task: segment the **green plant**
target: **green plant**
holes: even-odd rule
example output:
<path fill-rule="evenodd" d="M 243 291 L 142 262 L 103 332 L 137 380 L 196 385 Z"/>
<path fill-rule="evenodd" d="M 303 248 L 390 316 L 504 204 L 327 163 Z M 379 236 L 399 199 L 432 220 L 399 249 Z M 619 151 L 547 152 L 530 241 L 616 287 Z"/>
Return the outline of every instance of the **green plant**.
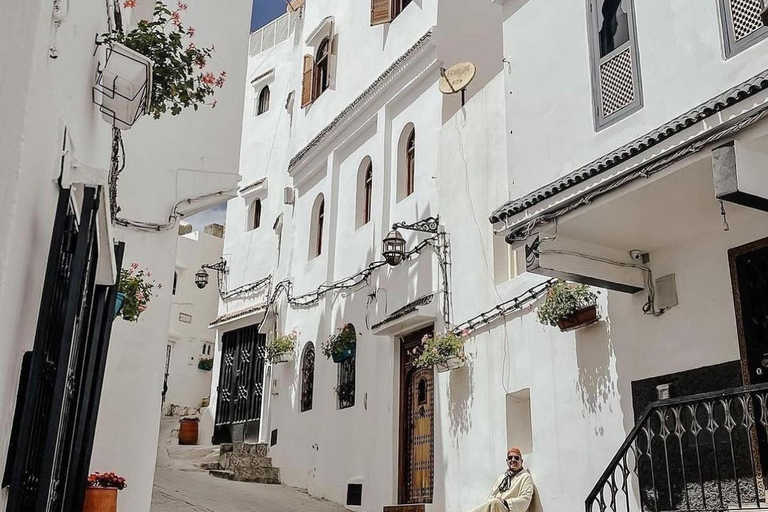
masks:
<path fill-rule="evenodd" d="M 355 381 L 348 381 L 340 384 L 334 389 L 340 402 L 348 404 L 354 402 L 355 392 Z"/>
<path fill-rule="evenodd" d="M 112 472 L 103 473 L 95 472 L 88 476 L 87 482 L 87 486 L 92 487 L 114 488 L 121 490 L 127 487 L 125 478 L 119 476 Z"/>
<path fill-rule="evenodd" d="M 279 356 L 284 354 L 294 352 L 298 335 L 297 331 L 292 331 L 291 333 L 277 337 L 268 344 L 266 348 L 266 357 L 271 363 L 275 363 Z"/>
<path fill-rule="evenodd" d="M 444 363 L 451 358 L 458 358 L 466 362 L 466 356 L 464 352 L 464 339 L 460 336 L 450 331 L 445 333 L 434 336 L 424 335 L 421 341 L 421 346 L 414 349 L 412 353 L 414 357 L 413 364 L 418 368 L 424 368 Z M 466 331 L 461 334 L 468 334 Z"/>
<path fill-rule="evenodd" d="M 139 316 L 146 310 L 148 304 L 153 296 L 153 290 L 156 285 L 158 289 L 162 289 L 162 284 L 155 284 L 155 281 L 150 279 L 152 274 L 147 270 L 138 268 L 138 263 L 133 262 L 128 269 L 121 269 L 120 276 L 119 292 L 123 293 L 125 297 L 122 308 L 120 313 L 123 319 L 132 322 L 138 321 Z"/>
<path fill-rule="evenodd" d="M 577 285 L 569 284 L 559 279 L 547 292 L 546 299 L 543 305 L 538 308 L 537 314 L 539 322 L 546 325 L 557 326 L 559 320 L 575 313 L 581 309 L 591 306 L 596 305 L 597 299 L 597 294 L 591 291 L 587 285 Z"/>
<path fill-rule="evenodd" d="M 328 340 L 322 345 L 321 349 L 323 354 L 327 359 L 340 354 L 346 350 L 355 348 L 356 342 L 356 334 L 352 328 L 348 325 L 343 328 L 339 328 L 336 333 L 330 336 Z"/>
<path fill-rule="evenodd" d="M 209 371 L 211 371 L 213 367 L 214 359 L 211 357 L 203 357 L 199 359 L 198 364 L 198 368 L 202 370 Z"/>
<path fill-rule="evenodd" d="M 187 9 L 187 5 L 179 1 L 176 10 L 171 10 L 162 1 L 158 0 L 155 4 L 152 21 L 141 20 L 135 28 L 126 34 L 120 33 L 107 33 L 101 35 L 99 43 L 120 43 L 153 60 L 151 101 L 148 112 L 156 119 L 168 111 L 173 115 L 178 115 L 183 109 L 191 106 L 196 110 L 210 96 L 214 95 L 214 87 L 223 88 L 227 73 L 223 71 L 217 76 L 211 72 L 202 72 L 215 47 L 197 47 L 191 40 L 185 43 L 185 39 L 191 39 L 195 33 L 194 27 L 185 27 L 181 22 L 181 13 Z M 124 7 L 135 7 L 135 0 L 125 0 Z M 213 101 L 210 105 L 214 107 L 217 102 Z"/>

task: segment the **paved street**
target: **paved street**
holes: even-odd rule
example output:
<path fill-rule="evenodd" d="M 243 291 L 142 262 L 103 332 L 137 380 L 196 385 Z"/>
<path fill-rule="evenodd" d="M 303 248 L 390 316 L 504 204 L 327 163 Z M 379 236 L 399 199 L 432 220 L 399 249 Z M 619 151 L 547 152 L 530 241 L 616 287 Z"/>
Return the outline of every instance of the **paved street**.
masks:
<path fill-rule="evenodd" d="M 315 512 L 342 512 L 344 508 L 325 500 L 319 500 L 311 497 L 303 491 L 282 485 L 267 485 L 229 481 L 211 477 L 207 472 L 197 469 L 194 465 L 200 462 L 213 460 L 212 447 L 197 446 L 193 447 L 178 446 L 172 433 L 178 422 L 178 418 L 164 418 L 161 425 L 160 445 L 158 451 L 158 464 L 155 474 L 151 512 L 294 512 L 299 509 Z"/>

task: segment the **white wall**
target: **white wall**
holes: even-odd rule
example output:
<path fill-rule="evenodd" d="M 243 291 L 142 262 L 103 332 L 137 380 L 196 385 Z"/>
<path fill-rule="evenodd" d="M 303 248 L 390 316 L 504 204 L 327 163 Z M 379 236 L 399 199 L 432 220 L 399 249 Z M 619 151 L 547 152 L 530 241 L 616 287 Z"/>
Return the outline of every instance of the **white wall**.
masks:
<path fill-rule="evenodd" d="M 217 262 L 222 253 L 223 239 L 200 231 L 179 236 L 175 270 L 178 274 L 176 292 L 172 299 L 168 340 L 168 344 L 172 346 L 169 366 L 168 387 L 165 399 L 164 411 L 168 411 L 171 405 L 178 405 L 192 407 L 200 407 L 203 398 L 209 397 L 211 385 L 211 372 L 199 369 L 198 362 L 203 357 L 214 357 L 215 332 L 210 330 L 208 326 L 216 316 L 219 297 L 215 273 L 211 272 L 209 286 L 201 290 L 195 283 L 195 274 L 204 263 L 211 264 Z M 180 313 L 191 316 L 191 322 L 181 321 Z M 203 354 L 203 346 L 210 346 L 210 355 Z"/>

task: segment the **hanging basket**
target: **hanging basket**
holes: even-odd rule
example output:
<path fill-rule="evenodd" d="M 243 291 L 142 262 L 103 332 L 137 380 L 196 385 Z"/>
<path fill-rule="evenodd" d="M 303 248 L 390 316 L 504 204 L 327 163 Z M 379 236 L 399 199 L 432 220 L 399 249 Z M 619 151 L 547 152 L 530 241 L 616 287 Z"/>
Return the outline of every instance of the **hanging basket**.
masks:
<path fill-rule="evenodd" d="M 125 300 L 126 297 L 124 293 L 120 292 L 118 292 L 116 296 L 114 314 L 114 318 L 116 318 L 121 315 L 120 314 L 122 310 Z"/>
<path fill-rule="evenodd" d="M 333 353 L 332 356 L 334 363 L 340 363 L 350 359 L 355 355 L 355 347 L 349 347 L 338 353 Z"/>
<path fill-rule="evenodd" d="M 580 309 L 570 315 L 563 317 L 556 322 L 562 332 L 566 332 L 590 325 L 598 321 L 599 319 L 596 305 L 591 305 Z"/>
<path fill-rule="evenodd" d="M 271 362 L 274 364 L 286 363 L 293 360 L 293 354 L 290 352 L 286 352 L 275 355 Z"/>
<path fill-rule="evenodd" d="M 437 369 L 438 373 L 442 373 L 461 368 L 466 365 L 466 359 L 458 356 L 455 356 L 435 365 Z"/>

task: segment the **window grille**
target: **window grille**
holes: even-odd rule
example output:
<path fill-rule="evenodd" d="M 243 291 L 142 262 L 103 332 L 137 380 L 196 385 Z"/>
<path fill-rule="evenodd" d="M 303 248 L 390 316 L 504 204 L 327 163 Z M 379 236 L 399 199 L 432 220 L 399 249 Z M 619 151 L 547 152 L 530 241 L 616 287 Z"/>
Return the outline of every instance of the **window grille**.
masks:
<path fill-rule="evenodd" d="M 589 25 L 590 52 L 592 56 L 593 100 L 596 128 L 601 129 L 642 108 L 642 97 L 635 25 L 633 0 L 588 0 L 590 20 Z"/>
<path fill-rule="evenodd" d="M 314 346 L 311 342 L 306 345 L 302 359 L 301 372 L 301 412 L 312 410 L 313 402 L 314 372 L 315 368 L 315 351 Z"/>
<path fill-rule="evenodd" d="M 730 57 L 760 41 L 768 34 L 768 28 L 762 23 L 761 14 L 765 6 L 764 0 L 720 0 L 721 17 L 726 57 Z"/>
<path fill-rule="evenodd" d="M 355 406 L 355 396 L 356 380 L 355 375 L 356 355 L 338 364 L 337 397 L 339 410 Z"/>

